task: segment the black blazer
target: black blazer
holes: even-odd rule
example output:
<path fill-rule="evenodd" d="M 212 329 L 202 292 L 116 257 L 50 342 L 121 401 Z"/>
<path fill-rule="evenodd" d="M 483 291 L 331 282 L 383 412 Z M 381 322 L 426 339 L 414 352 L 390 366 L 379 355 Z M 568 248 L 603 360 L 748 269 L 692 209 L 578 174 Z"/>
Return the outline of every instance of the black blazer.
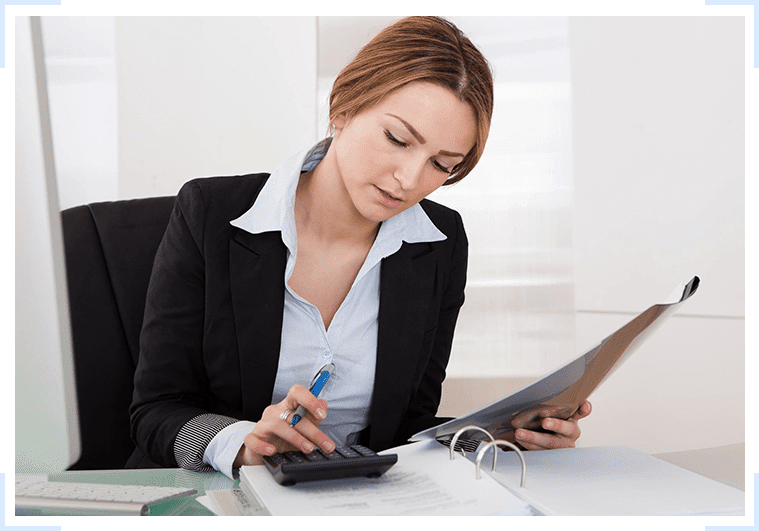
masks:
<path fill-rule="evenodd" d="M 138 447 L 127 466 L 177 466 L 173 446 L 180 428 L 194 417 L 209 412 L 257 422 L 271 401 L 279 356 L 284 302 L 286 250 L 278 231 L 254 235 L 229 224 L 252 206 L 269 174 L 199 179 L 186 183 L 179 192 L 165 236 L 157 252 L 147 297 L 131 413 L 132 436 Z M 376 371 L 369 426 L 361 441 L 377 451 L 404 443 L 412 434 L 446 420 L 435 418 L 457 317 L 464 300 L 467 260 L 467 240 L 459 213 L 426 199 L 420 203 L 436 227 L 448 237 L 445 241 L 402 245 L 398 252 L 382 261 L 381 268 Z"/>

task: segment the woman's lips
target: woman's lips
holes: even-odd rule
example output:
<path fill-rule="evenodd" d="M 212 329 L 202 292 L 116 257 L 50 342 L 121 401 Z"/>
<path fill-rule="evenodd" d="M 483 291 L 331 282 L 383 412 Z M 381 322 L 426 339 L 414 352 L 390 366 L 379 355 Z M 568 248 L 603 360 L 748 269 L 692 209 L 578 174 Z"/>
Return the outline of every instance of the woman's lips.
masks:
<path fill-rule="evenodd" d="M 375 186 L 376 190 L 378 191 L 380 202 L 384 205 L 389 208 L 394 208 L 402 203 L 403 199 L 392 195 L 389 193 Z"/>

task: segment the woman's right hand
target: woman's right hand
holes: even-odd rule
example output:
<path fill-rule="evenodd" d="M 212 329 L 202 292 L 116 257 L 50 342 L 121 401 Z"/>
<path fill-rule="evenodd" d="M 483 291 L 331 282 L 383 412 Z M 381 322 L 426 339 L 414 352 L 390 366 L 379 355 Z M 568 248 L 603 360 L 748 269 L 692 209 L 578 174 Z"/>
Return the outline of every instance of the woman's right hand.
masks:
<path fill-rule="evenodd" d="M 308 389 L 301 385 L 293 385 L 284 400 L 277 404 L 267 406 L 252 432 L 247 435 L 234 463 L 233 467 L 262 464 L 263 456 L 293 450 L 309 453 L 317 446 L 329 454 L 334 450 L 335 444 L 317 426 L 327 415 L 327 402 L 314 396 Z M 303 405 L 307 411 L 306 415 L 294 427 L 290 426 L 293 414 L 299 405 Z M 291 410 L 284 421 L 282 417 L 283 412 Z"/>

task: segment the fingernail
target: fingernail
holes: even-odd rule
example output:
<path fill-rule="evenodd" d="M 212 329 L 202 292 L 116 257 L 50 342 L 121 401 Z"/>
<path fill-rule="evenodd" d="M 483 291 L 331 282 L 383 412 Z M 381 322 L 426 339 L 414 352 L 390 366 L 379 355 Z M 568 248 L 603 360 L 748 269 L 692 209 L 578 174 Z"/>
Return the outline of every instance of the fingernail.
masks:
<path fill-rule="evenodd" d="M 547 421 L 545 421 L 544 425 L 545 429 L 553 429 L 555 426 L 554 422 L 549 420 Z"/>
<path fill-rule="evenodd" d="M 304 442 L 301 447 L 303 452 L 308 453 L 312 452 L 314 449 L 314 445 L 309 442 Z"/>
<path fill-rule="evenodd" d="M 328 452 L 331 453 L 335 448 L 335 444 L 330 441 L 325 441 L 325 443 L 323 445 L 324 449 Z"/>
<path fill-rule="evenodd" d="M 268 447 L 265 449 L 265 453 L 270 456 L 273 455 L 276 451 L 277 450 L 273 447 Z"/>
<path fill-rule="evenodd" d="M 516 438 L 522 439 L 525 438 L 526 434 L 525 431 L 520 429 L 521 430 L 517 430 L 515 433 Z"/>
<path fill-rule="evenodd" d="M 316 412 L 317 416 L 322 419 L 326 418 L 326 412 L 322 409 L 320 408 L 316 410 Z"/>

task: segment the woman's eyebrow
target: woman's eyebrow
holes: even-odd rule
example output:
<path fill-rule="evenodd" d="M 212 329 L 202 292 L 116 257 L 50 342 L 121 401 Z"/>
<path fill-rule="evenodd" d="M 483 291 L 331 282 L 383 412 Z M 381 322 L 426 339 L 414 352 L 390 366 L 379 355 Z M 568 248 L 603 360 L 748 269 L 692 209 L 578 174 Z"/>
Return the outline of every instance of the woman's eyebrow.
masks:
<path fill-rule="evenodd" d="M 399 120 L 416 139 L 420 144 L 426 144 L 426 139 L 420 134 L 415 130 L 416 129 L 403 119 L 396 115 L 387 112 L 387 115 Z M 461 157 L 465 155 L 457 153 L 441 150 L 439 153 L 446 156 Z"/>

